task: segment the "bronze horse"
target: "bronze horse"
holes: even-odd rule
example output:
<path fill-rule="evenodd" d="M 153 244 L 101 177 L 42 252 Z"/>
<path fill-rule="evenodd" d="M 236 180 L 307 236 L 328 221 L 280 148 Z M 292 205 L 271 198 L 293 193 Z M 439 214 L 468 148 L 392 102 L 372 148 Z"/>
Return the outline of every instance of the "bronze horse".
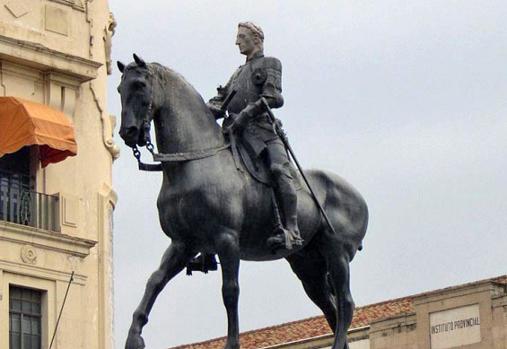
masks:
<path fill-rule="evenodd" d="M 218 254 L 223 279 L 222 292 L 228 320 L 228 329 L 225 349 L 239 349 L 238 299 L 239 295 L 238 276 L 240 260 L 265 261 L 285 258 L 301 282 L 308 296 L 323 312 L 335 336 L 333 349 L 348 349 L 346 335 L 352 320 L 354 305 L 349 286 L 349 264 L 358 250 L 367 228 L 368 214 L 367 206 L 360 194 L 341 178 L 333 174 L 316 170 L 305 172 L 318 198 L 323 205 L 337 234 L 332 233 L 327 227 L 308 190 L 304 188 L 298 192 L 298 223 L 305 244 L 290 250 L 280 250 L 275 253 L 265 243 L 272 233 L 273 219 L 273 205 L 270 188 L 237 170 L 230 151 L 226 146 L 222 130 L 200 95 L 181 75 L 157 63 L 146 63 L 134 54 L 135 61 L 126 66 L 118 61 L 118 67 L 123 74 L 118 88 L 122 105 L 120 134 L 126 144 L 131 147 L 146 145 L 150 123 L 154 121 L 157 149 L 162 154 L 192 154 L 206 152 L 212 155 L 187 161 L 175 160 L 162 162 L 163 180 L 157 203 L 162 230 L 172 241 L 163 256 L 159 268 L 150 276 L 142 299 L 134 313 L 125 348 L 138 349 L 145 347 L 141 334 L 157 296 L 169 281 L 184 269 L 188 262 L 199 253 Z"/>

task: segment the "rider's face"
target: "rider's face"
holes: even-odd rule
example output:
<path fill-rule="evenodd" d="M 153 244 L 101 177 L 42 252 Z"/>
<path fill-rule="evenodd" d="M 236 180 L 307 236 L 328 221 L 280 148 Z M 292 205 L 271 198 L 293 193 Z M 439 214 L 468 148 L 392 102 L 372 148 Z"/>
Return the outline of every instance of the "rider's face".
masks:
<path fill-rule="evenodd" d="M 236 44 L 239 48 L 241 54 L 249 56 L 249 55 L 257 49 L 257 46 L 256 41 L 253 34 L 252 34 L 250 30 L 244 27 L 240 27 L 239 26 L 237 35 Z"/>

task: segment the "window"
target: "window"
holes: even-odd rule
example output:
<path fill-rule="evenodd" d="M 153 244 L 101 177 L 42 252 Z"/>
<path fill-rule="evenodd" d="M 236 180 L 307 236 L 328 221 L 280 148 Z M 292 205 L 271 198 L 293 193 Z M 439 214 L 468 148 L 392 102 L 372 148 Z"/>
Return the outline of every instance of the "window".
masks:
<path fill-rule="evenodd" d="M 12 173 L 16 173 L 22 175 L 29 176 L 30 172 L 30 147 L 23 147 L 19 151 L 10 154 L 6 154 L 0 158 L 0 170 Z"/>
<path fill-rule="evenodd" d="M 34 159 L 38 159 L 37 148 L 33 147 L 23 147 L 17 152 L 0 157 L 0 220 L 35 227 L 41 229 L 55 231 L 59 230 L 57 223 L 58 198 L 54 195 L 48 195 L 41 193 L 35 191 L 36 187 L 35 183 L 36 163 Z"/>
<path fill-rule="evenodd" d="M 30 193 L 34 188 L 34 181 L 30 174 L 30 150 L 27 146 L 15 153 L 7 154 L 0 158 L 0 220 L 4 220 L 27 225 L 31 219 L 31 213 L 28 207 L 30 204 Z"/>
<path fill-rule="evenodd" d="M 9 349 L 41 349 L 41 304 L 42 292 L 35 290 L 14 286 L 10 286 L 9 293 Z"/>

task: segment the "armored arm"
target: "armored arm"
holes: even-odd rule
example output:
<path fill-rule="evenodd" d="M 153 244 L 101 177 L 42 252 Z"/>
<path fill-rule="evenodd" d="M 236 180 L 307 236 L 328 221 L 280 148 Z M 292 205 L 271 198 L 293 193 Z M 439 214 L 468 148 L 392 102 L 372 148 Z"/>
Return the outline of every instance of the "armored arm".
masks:
<path fill-rule="evenodd" d="M 265 81 L 263 85 L 261 96 L 265 98 L 271 108 L 279 108 L 283 106 L 284 100 L 282 94 L 282 67 L 281 63 L 278 59 L 270 57 L 266 57 L 265 60 L 265 72 L 266 76 Z M 262 105 L 260 100 L 255 103 Z"/>

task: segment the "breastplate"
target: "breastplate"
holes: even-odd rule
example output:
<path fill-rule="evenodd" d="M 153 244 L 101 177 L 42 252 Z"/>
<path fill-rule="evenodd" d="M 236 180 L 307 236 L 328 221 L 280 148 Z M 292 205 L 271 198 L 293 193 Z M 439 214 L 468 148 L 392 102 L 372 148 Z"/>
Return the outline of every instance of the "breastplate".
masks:
<path fill-rule="evenodd" d="M 254 61 L 247 63 L 239 68 L 234 77 L 231 84 L 231 88 L 237 91 L 236 95 L 231 101 L 227 109 L 229 113 L 238 113 L 246 107 L 250 103 L 257 101 L 260 97 L 261 92 L 259 87 L 254 84 L 252 80 L 252 73 L 253 71 L 252 64 Z"/>

